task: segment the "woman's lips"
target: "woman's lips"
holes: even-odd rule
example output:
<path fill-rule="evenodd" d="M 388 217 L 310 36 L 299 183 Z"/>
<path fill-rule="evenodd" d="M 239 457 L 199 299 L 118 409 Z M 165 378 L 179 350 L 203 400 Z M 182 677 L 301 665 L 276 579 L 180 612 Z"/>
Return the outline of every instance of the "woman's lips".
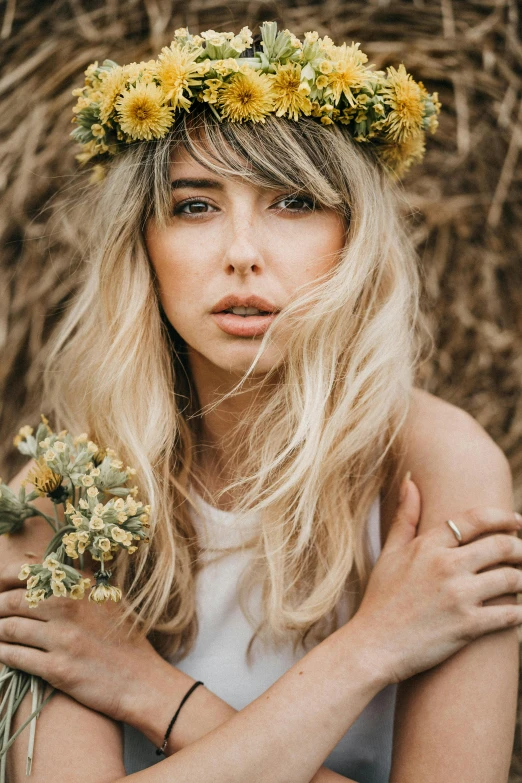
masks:
<path fill-rule="evenodd" d="M 226 333 L 237 336 L 247 337 L 260 336 L 265 332 L 279 313 L 274 313 L 266 315 L 254 315 L 246 316 L 236 315 L 232 313 L 219 312 L 211 314 L 220 329 Z"/>

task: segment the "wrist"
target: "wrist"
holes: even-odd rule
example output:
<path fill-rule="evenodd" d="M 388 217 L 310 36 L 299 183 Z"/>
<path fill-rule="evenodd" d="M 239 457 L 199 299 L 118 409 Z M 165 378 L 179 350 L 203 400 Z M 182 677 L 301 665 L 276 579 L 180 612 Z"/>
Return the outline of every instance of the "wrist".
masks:
<path fill-rule="evenodd" d="M 135 688 L 127 693 L 123 701 L 119 720 L 132 726 L 142 733 L 158 748 L 162 746 L 167 728 L 186 693 L 197 680 L 176 668 L 158 655 L 155 665 L 149 669 L 148 675 L 135 683 Z M 170 733 L 164 753 L 169 756 L 200 738 L 234 715 L 237 711 L 202 685 L 198 685 L 183 705 Z"/>
<path fill-rule="evenodd" d="M 345 650 L 346 658 L 350 666 L 350 670 L 358 679 L 360 683 L 365 685 L 375 695 L 393 682 L 393 664 L 390 660 L 390 653 L 375 632 L 355 614 L 353 618 L 325 640 L 334 639 L 337 635 L 341 648 Z"/>

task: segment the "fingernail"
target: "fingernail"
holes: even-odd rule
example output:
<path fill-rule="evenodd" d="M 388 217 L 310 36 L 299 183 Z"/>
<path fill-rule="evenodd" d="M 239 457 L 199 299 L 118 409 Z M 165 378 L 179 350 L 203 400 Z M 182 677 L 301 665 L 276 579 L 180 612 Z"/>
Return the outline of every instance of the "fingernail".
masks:
<path fill-rule="evenodd" d="M 520 513 L 516 512 L 514 512 L 514 515 L 518 522 L 522 524 L 522 516 Z"/>
<path fill-rule="evenodd" d="M 401 483 L 399 499 L 401 503 L 403 501 L 406 495 L 407 487 L 407 482 L 410 480 L 411 476 L 411 471 L 408 470 L 403 479 Z"/>

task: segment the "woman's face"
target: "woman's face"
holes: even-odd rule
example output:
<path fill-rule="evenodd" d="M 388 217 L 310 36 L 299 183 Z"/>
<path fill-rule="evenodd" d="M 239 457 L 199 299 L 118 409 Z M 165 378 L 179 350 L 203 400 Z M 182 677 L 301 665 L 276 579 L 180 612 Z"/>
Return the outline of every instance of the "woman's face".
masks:
<path fill-rule="evenodd" d="M 184 153 L 174 157 L 171 164 L 172 202 L 171 220 L 165 229 L 160 230 L 152 220 L 146 225 L 145 240 L 150 259 L 158 278 L 160 299 L 167 318 L 187 345 L 192 369 L 243 375 L 256 355 L 263 333 L 277 315 L 246 315 L 218 312 L 236 305 L 253 305 L 262 311 L 280 310 L 295 297 L 300 287 L 311 283 L 332 266 L 345 241 L 345 226 L 341 217 L 332 209 L 314 208 L 305 197 L 294 197 L 284 189 L 275 191 L 214 174 Z M 267 371 L 282 360 L 282 347 L 274 343 L 266 350 L 256 367 L 256 375 Z M 247 301 L 251 296 L 262 300 Z M 227 302 L 229 296 L 238 298 Z"/>

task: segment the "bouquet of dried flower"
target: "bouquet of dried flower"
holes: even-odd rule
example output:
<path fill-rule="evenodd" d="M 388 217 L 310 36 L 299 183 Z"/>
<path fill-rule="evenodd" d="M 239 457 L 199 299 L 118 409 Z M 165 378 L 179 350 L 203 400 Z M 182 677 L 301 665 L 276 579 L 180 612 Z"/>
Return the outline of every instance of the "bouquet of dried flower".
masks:
<path fill-rule="evenodd" d="M 124 486 L 137 470 L 123 464 L 114 450 L 108 447 L 101 449 L 83 433 L 74 438 L 65 430 L 57 434 L 50 429 L 48 419 L 41 413 L 41 421 L 33 437 L 33 428 L 27 425 L 21 428 L 13 442 L 20 452 L 36 460 L 17 494 L 0 480 L 0 534 L 13 535 L 22 530 L 25 520 L 39 516 L 44 518 L 52 528 L 53 534 L 41 564 L 22 564 L 18 577 L 27 582 L 26 598 L 31 609 L 51 596 L 81 600 L 89 587 L 89 600 L 97 603 L 122 600 L 122 589 L 109 583 L 113 573 L 104 566 L 120 549 L 134 554 L 139 542 L 149 543 L 148 535 L 150 507 L 136 500 L 137 486 L 130 488 Z M 0 783 L 6 783 L 6 753 L 21 731 L 30 724 L 26 775 L 31 771 L 37 716 L 56 690 L 43 699 L 46 684 L 41 678 L 4 665 L 0 672 Z M 13 716 L 30 688 L 32 695 L 32 710 L 30 718 L 10 737 Z M 83 569 L 85 551 L 101 565 L 94 575 L 95 585 L 71 564 L 79 559 L 79 568 Z M 47 496 L 54 503 L 54 519 L 30 503 L 40 496 Z M 59 519 L 58 504 L 63 504 L 64 522 Z M 26 493 L 26 483 L 33 485 L 33 491 Z"/>

